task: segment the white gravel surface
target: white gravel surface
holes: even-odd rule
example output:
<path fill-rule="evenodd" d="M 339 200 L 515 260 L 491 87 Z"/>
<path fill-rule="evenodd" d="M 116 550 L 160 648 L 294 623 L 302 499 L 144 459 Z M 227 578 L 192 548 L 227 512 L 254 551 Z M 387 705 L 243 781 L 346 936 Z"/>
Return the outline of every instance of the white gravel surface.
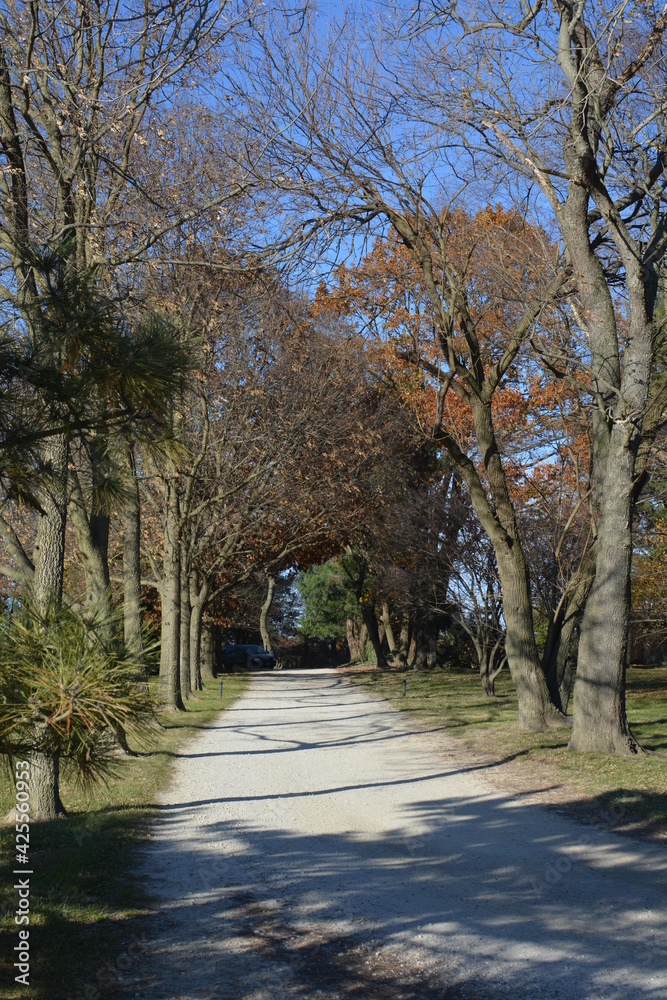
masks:
<path fill-rule="evenodd" d="M 456 746 L 437 735 L 410 730 L 410 719 L 332 671 L 261 673 L 237 703 L 182 751 L 151 840 L 143 854 L 137 875 L 157 899 L 139 960 L 128 973 L 123 995 L 150 1000 L 237 1000 L 417 998 L 558 998 L 562 1000 L 637 1000 L 667 998 L 667 853 L 661 848 L 580 825 L 522 796 L 499 793 L 484 776 L 484 767 L 458 763 Z"/>

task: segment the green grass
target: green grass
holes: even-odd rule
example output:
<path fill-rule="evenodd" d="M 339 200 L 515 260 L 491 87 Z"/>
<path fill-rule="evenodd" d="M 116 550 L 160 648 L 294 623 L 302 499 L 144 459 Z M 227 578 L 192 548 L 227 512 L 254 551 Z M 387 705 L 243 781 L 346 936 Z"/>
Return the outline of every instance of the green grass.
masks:
<path fill-rule="evenodd" d="M 220 709 L 228 707 L 247 686 L 247 677 L 225 674 L 222 700 L 216 681 L 187 704 L 187 713 L 163 716 L 154 743 L 138 757 L 118 760 L 118 775 L 107 784 L 84 792 L 70 779 L 63 779 L 61 795 L 69 816 L 64 820 L 30 825 L 30 866 L 34 873 L 30 878 L 30 988 L 14 983 L 13 957 L 8 959 L 18 941 L 14 915 L 16 904 L 13 870 L 14 827 L 0 828 L 0 933 L 2 968 L 0 999 L 63 1000 L 104 998 L 109 993 L 115 969 L 134 960 L 125 952 L 136 922 L 149 904 L 143 890 L 131 873 L 136 849 L 155 816 L 156 795 L 169 781 L 171 764 L 185 741 L 213 720 Z M 0 815 L 6 815 L 13 804 L 13 786 L 5 768 L 0 779 Z"/>
<path fill-rule="evenodd" d="M 516 727 L 516 701 L 509 675 L 504 671 L 496 681 L 497 698 L 484 697 L 475 672 L 462 673 L 443 670 L 351 673 L 351 679 L 368 687 L 379 696 L 387 698 L 400 710 L 410 712 L 450 736 L 461 739 L 467 748 L 510 765 L 508 772 L 528 787 L 551 787 L 551 801 L 557 801 L 585 817 L 619 829 L 634 827 L 661 836 L 667 833 L 667 668 L 629 668 L 627 698 L 628 714 L 632 729 L 642 746 L 655 753 L 633 757 L 619 757 L 603 754 L 578 754 L 568 750 L 569 730 L 564 728 L 537 734 L 519 731 Z M 407 686 L 406 696 L 401 695 L 403 679 Z"/>

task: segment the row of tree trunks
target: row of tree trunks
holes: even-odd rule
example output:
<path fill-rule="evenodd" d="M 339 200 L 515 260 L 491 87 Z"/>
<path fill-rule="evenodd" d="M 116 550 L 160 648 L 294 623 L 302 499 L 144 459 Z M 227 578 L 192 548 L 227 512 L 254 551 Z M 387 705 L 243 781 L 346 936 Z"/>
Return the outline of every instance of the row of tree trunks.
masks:
<path fill-rule="evenodd" d="M 182 514 L 174 480 L 166 484 L 163 564 L 160 585 L 162 607 L 161 628 L 160 670 L 158 688 L 158 707 L 166 712 L 184 710 L 184 702 L 195 692 L 202 690 L 204 680 L 213 680 L 213 646 L 208 631 L 203 629 L 203 616 L 211 594 L 210 580 L 190 565 L 187 547 L 182 538 Z"/>

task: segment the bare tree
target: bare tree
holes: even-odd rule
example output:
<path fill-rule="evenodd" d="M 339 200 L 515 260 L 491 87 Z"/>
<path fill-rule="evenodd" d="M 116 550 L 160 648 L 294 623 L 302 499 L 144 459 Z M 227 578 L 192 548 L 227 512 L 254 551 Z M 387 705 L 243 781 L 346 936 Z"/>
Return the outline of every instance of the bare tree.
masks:
<path fill-rule="evenodd" d="M 595 576 L 583 615 L 574 700 L 573 749 L 635 754 L 639 748 L 628 727 L 625 708 L 625 667 L 629 624 L 633 512 L 641 470 L 642 442 L 652 438 L 657 396 L 665 390 L 656 383 L 655 355 L 659 331 L 656 315 L 659 285 L 667 247 L 664 101 L 667 12 L 657 3 L 624 3 L 614 7 L 591 0 L 576 4 L 540 1 L 514 21 L 483 5 L 448 18 L 432 5 L 441 33 L 439 41 L 429 34 L 431 53 L 456 43 L 462 54 L 458 69 L 447 60 L 451 90 L 440 89 L 439 111 L 456 117 L 460 135 L 472 154 L 490 157 L 500 169 L 511 170 L 521 186 L 539 197 L 540 209 L 559 233 L 574 286 L 569 302 L 572 317 L 588 339 L 584 358 L 562 358 L 562 367 L 576 362 L 587 378 L 592 420 L 592 451 L 597 533 Z M 470 69 L 469 58 L 485 52 L 485 75 Z M 522 83 L 514 87 L 505 69 L 512 61 Z M 429 66 L 429 76 L 442 71 L 442 58 Z M 456 92 L 462 85 L 468 95 L 465 109 Z"/>

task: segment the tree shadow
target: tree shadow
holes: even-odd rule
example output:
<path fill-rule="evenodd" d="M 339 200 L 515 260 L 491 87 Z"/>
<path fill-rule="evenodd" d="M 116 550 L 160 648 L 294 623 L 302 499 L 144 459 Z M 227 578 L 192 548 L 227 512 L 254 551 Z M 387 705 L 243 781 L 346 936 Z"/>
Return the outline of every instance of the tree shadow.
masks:
<path fill-rule="evenodd" d="M 402 717 L 381 701 L 360 712 L 354 689 L 343 702 L 337 696 L 342 681 L 325 678 L 316 684 L 283 675 L 279 683 L 260 681 L 232 727 L 228 723 L 193 751 L 192 761 L 221 755 L 221 766 L 201 774 L 191 769 L 164 807 L 138 875 L 158 899 L 155 914 L 146 923 L 146 961 L 117 994 L 151 1000 L 212 996 L 232 1000 L 411 998 L 594 998 L 652 1000 L 667 996 L 667 856 L 657 848 L 577 824 L 557 812 L 537 805 L 529 792 L 516 795 L 494 793 L 477 777 L 489 764 L 462 764 L 454 753 L 434 755 L 433 735 L 410 731 Z M 285 711 L 282 724 L 274 715 L 283 705 L 301 707 L 300 716 Z"/>

